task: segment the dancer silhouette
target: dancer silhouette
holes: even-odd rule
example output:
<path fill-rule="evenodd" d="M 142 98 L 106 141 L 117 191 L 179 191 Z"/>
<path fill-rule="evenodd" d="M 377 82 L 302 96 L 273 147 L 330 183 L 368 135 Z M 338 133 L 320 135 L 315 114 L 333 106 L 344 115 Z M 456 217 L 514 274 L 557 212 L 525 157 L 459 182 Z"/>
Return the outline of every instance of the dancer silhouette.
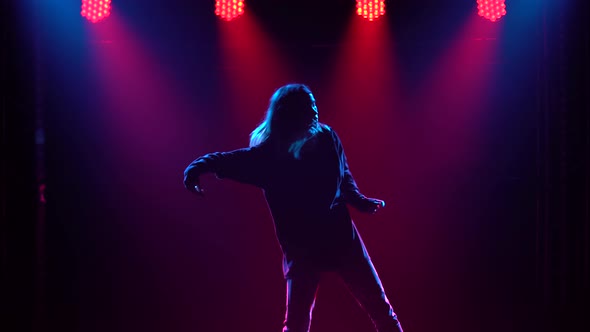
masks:
<path fill-rule="evenodd" d="M 272 96 L 264 120 L 251 132 L 250 147 L 227 152 L 217 152 L 204 155 L 191 162 L 184 172 L 184 185 L 190 191 L 199 195 L 204 195 L 198 178 L 204 173 L 214 173 L 220 178 L 226 178 L 259 187 L 263 190 L 273 218 L 277 238 L 283 252 L 283 271 L 287 286 L 287 306 L 283 332 L 305 332 L 309 330 L 316 292 L 322 272 L 330 271 L 335 272 L 342 278 L 357 301 L 365 310 L 379 332 L 402 332 L 402 328 L 386 296 L 380 280 L 363 242 L 349 214 L 348 205 L 367 213 L 375 213 L 386 204 L 383 200 L 367 197 L 361 194 L 350 172 L 340 139 L 333 129 L 318 121 L 318 112 L 312 92 L 305 84 L 291 84 L 280 87 Z"/>

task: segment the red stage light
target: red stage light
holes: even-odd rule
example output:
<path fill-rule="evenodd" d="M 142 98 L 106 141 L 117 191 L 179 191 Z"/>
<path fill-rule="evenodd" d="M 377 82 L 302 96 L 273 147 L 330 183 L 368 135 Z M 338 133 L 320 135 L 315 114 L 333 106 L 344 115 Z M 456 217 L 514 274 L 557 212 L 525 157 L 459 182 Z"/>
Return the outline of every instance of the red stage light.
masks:
<path fill-rule="evenodd" d="M 111 0 L 82 0 L 82 8 L 81 15 L 89 20 L 94 23 L 96 23 L 101 20 L 109 16 L 110 14 Z"/>
<path fill-rule="evenodd" d="M 477 0 L 478 6 L 478 14 L 483 17 L 493 22 L 499 20 L 502 16 L 506 15 L 506 7 L 505 0 Z"/>
<path fill-rule="evenodd" d="M 245 2 L 242 0 L 217 0 L 215 4 L 215 14 L 226 21 L 230 21 L 244 13 Z"/>
<path fill-rule="evenodd" d="M 385 0 L 357 0 L 357 14 L 370 21 L 374 20 L 385 14 Z"/>

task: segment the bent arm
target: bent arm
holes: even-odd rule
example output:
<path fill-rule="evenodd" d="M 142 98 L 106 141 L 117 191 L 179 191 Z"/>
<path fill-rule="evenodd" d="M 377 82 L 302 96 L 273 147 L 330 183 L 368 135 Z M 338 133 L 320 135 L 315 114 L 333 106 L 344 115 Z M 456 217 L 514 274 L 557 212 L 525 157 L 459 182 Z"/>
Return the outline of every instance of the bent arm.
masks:
<path fill-rule="evenodd" d="M 259 151 L 256 151 L 256 148 L 245 148 L 227 152 L 215 152 L 204 155 L 196 159 L 188 165 L 184 172 L 185 179 L 191 180 L 196 179 L 201 175 L 207 173 L 215 173 L 218 178 L 227 178 L 242 183 L 254 185 L 260 187 L 262 186 L 262 175 Z"/>
<path fill-rule="evenodd" d="M 341 142 L 337 134 L 333 131 L 336 147 L 340 160 L 341 173 L 344 174 L 339 188 L 342 196 L 345 202 L 355 208 L 363 212 L 371 210 L 374 206 L 374 202 L 361 193 L 355 181 L 349 168 L 346 156 Z"/>

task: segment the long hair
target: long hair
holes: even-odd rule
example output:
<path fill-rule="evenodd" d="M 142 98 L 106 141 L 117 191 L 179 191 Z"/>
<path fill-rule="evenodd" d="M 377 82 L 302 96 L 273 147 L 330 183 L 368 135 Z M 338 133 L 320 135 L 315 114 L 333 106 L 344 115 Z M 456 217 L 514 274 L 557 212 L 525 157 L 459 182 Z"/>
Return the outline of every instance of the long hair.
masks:
<path fill-rule="evenodd" d="M 250 146 L 256 146 L 268 141 L 272 141 L 279 146 L 284 146 L 288 145 L 288 151 L 293 154 L 295 158 L 299 158 L 301 149 L 306 142 L 321 130 L 321 126 L 316 119 L 310 119 L 304 123 L 300 123 L 305 111 L 306 103 L 310 107 L 313 100 L 312 93 L 308 86 L 301 84 L 288 84 L 277 89 L 270 99 L 268 108 L 263 121 L 250 133 Z"/>

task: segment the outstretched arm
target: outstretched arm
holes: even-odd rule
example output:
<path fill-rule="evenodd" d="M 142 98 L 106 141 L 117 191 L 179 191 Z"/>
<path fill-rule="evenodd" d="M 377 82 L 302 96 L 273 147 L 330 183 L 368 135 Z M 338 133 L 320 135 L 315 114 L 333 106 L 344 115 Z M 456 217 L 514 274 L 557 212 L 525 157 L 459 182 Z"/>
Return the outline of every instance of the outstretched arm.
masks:
<path fill-rule="evenodd" d="M 369 198 L 361 193 L 352 175 L 349 168 L 342 144 L 337 134 L 333 131 L 337 152 L 340 158 L 340 166 L 343 172 L 343 178 L 340 186 L 340 190 L 346 203 L 352 206 L 362 212 L 371 213 L 375 213 L 381 208 L 385 206 L 385 202 L 382 200 L 374 198 Z"/>
<path fill-rule="evenodd" d="M 184 186 L 190 191 L 201 195 L 203 192 L 199 182 L 199 178 L 202 174 L 209 173 L 215 173 L 218 178 L 227 178 L 239 182 L 254 185 L 260 187 L 262 186 L 261 169 L 261 165 L 259 152 L 256 147 L 248 148 L 240 149 L 228 152 L 217 152 L 207 154 L 196 159 L 188 165 L 184 172 Z"/>

